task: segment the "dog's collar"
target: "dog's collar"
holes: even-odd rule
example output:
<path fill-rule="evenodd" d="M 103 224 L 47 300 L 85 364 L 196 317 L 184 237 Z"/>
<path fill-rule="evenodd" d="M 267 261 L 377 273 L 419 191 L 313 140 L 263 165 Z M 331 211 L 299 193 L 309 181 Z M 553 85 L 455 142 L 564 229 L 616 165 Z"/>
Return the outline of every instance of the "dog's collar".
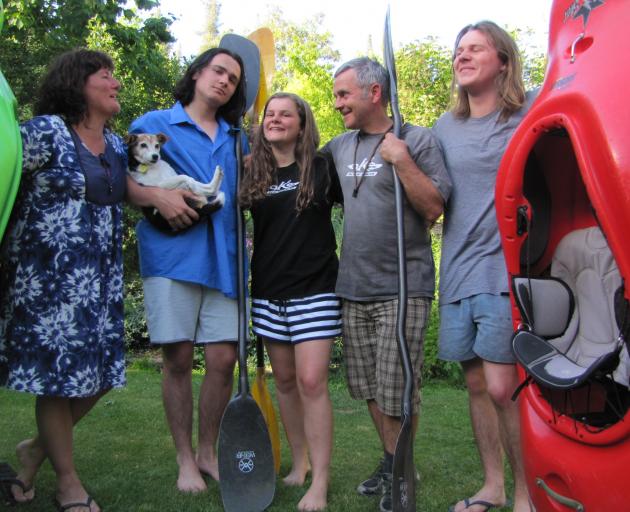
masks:
<path fill-rule="evenodd" d="M 137 171 L 143 174 L 147 172 L 149 168 L 149 166 L 148 164 L 140 163 L 139 165 L 138 163 Z"/>

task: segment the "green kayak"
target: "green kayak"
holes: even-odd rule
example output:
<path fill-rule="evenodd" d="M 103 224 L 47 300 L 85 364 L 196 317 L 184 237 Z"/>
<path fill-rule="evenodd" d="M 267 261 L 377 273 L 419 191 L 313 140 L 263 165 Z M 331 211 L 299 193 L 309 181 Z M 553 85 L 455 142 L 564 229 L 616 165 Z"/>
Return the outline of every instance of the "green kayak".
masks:
<path fill-rule="evenodd" d="M 16 100 L 0 69 L 0 240 L 4 233 L 18 189 L 21 172 L 22 149 L 18 121 Z M 0 32 L 2 29 L 4 14 L 2 0 L 0 0 Z"/>

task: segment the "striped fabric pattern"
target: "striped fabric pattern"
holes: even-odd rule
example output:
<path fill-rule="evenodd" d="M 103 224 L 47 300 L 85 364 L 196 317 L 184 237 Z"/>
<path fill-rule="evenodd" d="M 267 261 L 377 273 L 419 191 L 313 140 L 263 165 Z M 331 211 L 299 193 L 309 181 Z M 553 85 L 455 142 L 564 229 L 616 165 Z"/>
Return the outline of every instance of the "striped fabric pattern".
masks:
<path fill-rule="evenodd" d="M 341 335 L 341 306 L 340 299 L 332 293 L 326 293 L 298 299 L 276 300 L 252 299 L 252 318 L 253 330 L 255 334 L 275 341 L 288 342 L 295 344 L 311 340 L 330 339 Z"/>

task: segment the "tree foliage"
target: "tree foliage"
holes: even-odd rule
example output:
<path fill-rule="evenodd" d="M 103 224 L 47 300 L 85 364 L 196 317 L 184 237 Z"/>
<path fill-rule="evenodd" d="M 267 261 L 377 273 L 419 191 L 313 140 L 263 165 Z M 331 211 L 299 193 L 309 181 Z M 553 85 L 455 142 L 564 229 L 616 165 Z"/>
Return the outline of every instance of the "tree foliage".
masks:
<path fill-rule="evenodd" d="M 216 0 L 204 0 L 204 5 L 206 9 L 207 15 L 205 26 L 206 27 L 203 35 L 202 44 L 200 50 L 201 51 L 218 46 L 220 39 L 220 33 L 219 29 L 220 25 L 219 18 L 220 20 L 220 14 L 221 4 Z"/>
<path fill-rule="evenodd" d="M 402 115 L 405 121 L 422 126 L 431 126 L 438 117 L 448 108 L 450 97 L 451 65 L 450 51 L 440 45 L 432 37 L 427 39 L 407 44 L 395 53 L 398 81 L 399 101 Z"/>
<path fill-rule="evenodd" d="M 343 122 L 334 108 L 334 100 L 332 92 L 333 84 L 332 74 L 336 63 L 339 59 L 339 52 L 332 49 L 331 41 L 332 37 L 329 32 L 320 32 L 324 14 L 319 14 L 310 20 L 300 24 L 289 22 L 283 19 L 282 12 L 278 8 L 271 13 L 268 25 L 274 34 L 276 54 L 276 68 L 271 92 L 286 91 L 301 95 L 310 105 L 316 118 L 322 142 L 326 142 L 343 131 Z"/>
<path fill-rule="evenodd" d="M 18 100 L 20 107 L 20 114 L 23 119 L 31 116 L 30 103 L 35 96 L 40 79 L 51 60 L 60 53 L 78 47 L 87 47 L 104 50 L 111 54 L 115 61 L 117 74 L 123 84 L 121 98 L 124 108 L 123 114 L 116 120 L 116 127 L 124 131 L 130 120 L 144 111 L 164 104 L 170 96 L 174 81 L 180 70 L 179 63 L 168 55 L 167 45 L 174 40 L 169 31 L 170 19 L 159 16 L 141 17 L 138 13 L 158 6 L 158 0 L 136 0 L 133 4 L 124 0 L 6 0 L 5 5 L 5 27 L 0 43 L 0 64 Z"/>

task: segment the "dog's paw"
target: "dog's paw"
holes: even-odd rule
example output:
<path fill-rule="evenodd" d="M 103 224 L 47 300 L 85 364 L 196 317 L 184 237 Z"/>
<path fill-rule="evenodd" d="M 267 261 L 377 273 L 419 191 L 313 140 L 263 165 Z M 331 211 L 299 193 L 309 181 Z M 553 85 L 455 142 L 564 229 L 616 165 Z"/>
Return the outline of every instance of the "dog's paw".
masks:
<path fill-rule="evenodd" d="M 194 209 L 198 210 L 206 206 L 210 198 L 198 194 L 193 197 L 184 196 L 184 200 L 188 206 Z"/>
<path fill-rule="evenodd" d="M 219 192 L 214 199 L 208 198 L 208 202 L 212 202 L 218 204 L 220 208 L 221 207 L 225 204 L 225 196 L 224 192 Z"/>
<path fill-rule="evenodd" d="M 216 179 L 220 181 L 223 179 L 224 175 L 224 173 L 222 167 L 219 165 L 217 165 L 215 169 L 215 172 L 213 176 L 213 182 Z"/>
<path fill-rule="evenodd" d="M 202 194 L 209 197 L 212 196 L 216 196 L 219 189 L 223 180 L 223 169 L 218 164 L 214 170 L 214 174 L 209 182 L 201 185 L 200 190 Z"/>
<path fill-rule="evenodd" d="M 219 192 L 216 196 L 212 196 L 208 197 L 208 202 L 203 207 L 195 210 L 201 215 L 209 215 L 213 213 L 222 208 L 225 202 L 225 195 L 223 192 Z"/>
<path fill-rule="evenodd" d="M 224 173 L 221 166 L 217 165 L 212 179 L 209 183 L 203 184 L 200 188 L 203 194 L 209 197 L 216 196 L 220 188 L 222 181 L 224 177 Z"/>

